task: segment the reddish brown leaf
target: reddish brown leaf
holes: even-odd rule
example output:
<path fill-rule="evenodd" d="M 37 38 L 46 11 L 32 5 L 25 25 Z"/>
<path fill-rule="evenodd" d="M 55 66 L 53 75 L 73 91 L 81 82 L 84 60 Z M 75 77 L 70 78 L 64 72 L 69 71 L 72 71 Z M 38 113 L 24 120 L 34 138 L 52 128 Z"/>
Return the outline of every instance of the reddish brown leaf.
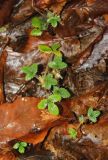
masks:
<path fill-rule="evenodd" d="M 0 4 L 0 26 L 7 22 L 9 19 L 13 6 L 16 0 L 4 0 L 3 3 Z"/>
<path fill-rule="evenodd" d="M 35 98 L 18 98 L 16 101 L 11 104 L 7 103 L 5 103 L 0 106 L 0 122 L 2 122 L 0 125 L 0 143 L 8 141 L 15 139 L 16 139 L 25 135 L 32 131 L 33 129 L 42 130 L 46 128 L 52 124 L 55 121 L 60 118 L 59 116 L 55 116 L 51 115 L 45 110 L 41 110 L 37 109 L 37 104 L 38 104 L 40 100 Z"/>
<path fill-rule="evenodd" d="M 3 103 L 5 98 L 4 97 L 4 89 L 3 85 L 4 77 L 3 79 L 4 73 L 4 67 L 6 62 L 6 58 L 7 56 L 6 52 L 3 52 L 0 58 L 0 104 L 2 104 Z"/>

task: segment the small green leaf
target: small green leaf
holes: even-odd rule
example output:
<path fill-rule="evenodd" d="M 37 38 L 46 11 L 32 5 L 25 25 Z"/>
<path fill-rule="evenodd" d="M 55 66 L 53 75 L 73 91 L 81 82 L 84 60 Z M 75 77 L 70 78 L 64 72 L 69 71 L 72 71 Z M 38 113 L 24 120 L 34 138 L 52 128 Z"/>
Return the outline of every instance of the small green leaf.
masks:
<path fill-rule="evenodd" d="M 40 44 L 38 47 L 38 48 L 41 52 L 48 53 L 50 54 L 52 51 L 52 49 L 48 46 L 44 44 Z"/>
<path fill-rule="evenodd" d="M 42 35 L 42 31 L 39 29 L 34 29 L 31 31 L 31 35 L 34 36 L 41 36 Z"/>
<path fill-rule="evenodd" d="M 20 143 L 18 142 L 14 144 L 13 149 L 18 149 L 20 145 Z"/>
<path fill-rule="evenodd" d="M 57 85 L 57 83 L 58 83 L 56 79 L 54 79 L 52 74 L 48 74 L 46 77 L 45 75 L 43 87 L 47 89 L 51 89 L 51 87 Z"/>
<path fill-rule="evenodd" d="M 64 88 L 60 88 L 59 91 L 62 98 L 69 98 L 70 96 L 70 94 L 68 90 Z"/>
<path fill-rule="evenodd" d="M 70 96 L 70 94 L 68 90 L 64 88 L 54 87 L 53 92 L 54 94 L 58 94 L 63 98 L 69 98 Z"/>
<path fill-rule="evenodd" d="M 25 148 L 24 147 L 20 145 L 18 151 L 20 152 L 18 153 L 24 154 L 25 152 Z"/>
<path fill-rule="evenodd" d="M 18 143 L 14 144 L 13 148 L 17 150 L 18 150 L 19 153 L 23 154 L 25 151 L 26 146 L 27 148 L 27 143 L 25 142 L 16 142 Z"/>
<path fill-rule="evenodd" d="M 68 65 L 64 62 L 62 62 L 62 57 L 55 56 L 53 61 L 51 63 L 50 61 L 48 65 L 50 68 L 57 69 L 61 69 L 59 70 L 66 68 L 67 66 Z"/>
<path fill-rule="evenodd" d="M 61 46 L 60 43 L 53 43 L 51 46 L 51 47 L 53 51 L 57 51 L 60 47 Z"/>
<path fill-rule="evenodd" d="M 35 77 L 36 74 L 38 70 L 38 65 L 35 63 L 29 66 L 25 66 L 21 68 L 21 71 L 26 74 L 25 80 L 28 81 Z"/>
<path fill-rule="evenodd" d="M 27 143 L 25 142 L 21 142 L 20 145 L 24 147 L 27 147 Z"/>
<path fill-rule="evenodd" d="M 76 139 L 77 137 L 77 131 L 75 129 L 71 128 L 70 129 L 69 127 L 68 132 L 71 138 Z"/>
<path fill-rule="evenodd" d="M 51 24 L 54 28 L 57 27 L 57 26 L 61 19 L 60 20 L 60 16 L 55 14 L 51 12 L 48 12 L 47 17 L 48 17 L 47 22 L 47 23 Z"/>
<path fill-rule="evenodd" d="M 49 113 L 53 114 L 54 115 L 59 115 L 59 110 L 58 106 L 53 103 L 50 102 L 48 105 L 48 109 Z"/>
<path fill-rule="evenodd" d="M 52 102 L 60 102 L 61 100 L 61 96 L 58 94 L 53 94 L 49 96 L 48 100 Z"/>
<path fill-rule="evenodd" d="M 84 122 L 84 116 L 82 115 L 80 116 L 79 117 L 79 121 L 82 125 Z"/>
<path fill-rule="evenodd" d="M 42 19 L 39 17 L 34 17 L 32 20 L 32 26 L 37 28 L 40 29 L 41 29 L 42 23 Z"/>
<path fill-rule="evenodd" d="M 97 118 L 100 116 L 101 112 L 99 111 L 94 111 L 92 107 L 91 106 L 88 110 L 88 114 L 87 114 L 90 121 L 94 123 L 98 122 L 97 121 Z"/>
<path fill-rule="evenodd" d="M 47 99 L 43 99 L 43 101 L 42 99 L 38 105 L 38 109 L 45 109 L 47 107 L 48 101 Z"/>

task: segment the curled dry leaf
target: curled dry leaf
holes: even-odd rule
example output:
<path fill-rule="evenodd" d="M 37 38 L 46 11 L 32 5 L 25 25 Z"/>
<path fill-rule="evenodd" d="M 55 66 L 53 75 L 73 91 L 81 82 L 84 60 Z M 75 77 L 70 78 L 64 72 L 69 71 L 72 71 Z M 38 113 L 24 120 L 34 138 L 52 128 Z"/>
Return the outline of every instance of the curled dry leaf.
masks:
<path fill-rule="evenodd" d="M 103 0 L 95 0 L 91 1 L 81 0 L 83 1 L 78 0 L 80 1 L 75 2 L 77 1 L 73 1 L 66 9 L 65 8 L 62 14 L 62 18 L 65 23 L 69 21 L 71 19 L 73 26 L 74 24 L 77 25 L 84 22 L 89 18 L 95 18 L 99 16 L 103 16 L 101 15 L 106 14 L 108 13 L 108 7 L 107 9 L 108 1 L 108 0 L 107 0 L 103 2 Z"/>
<path fill-rule="evenodd" d="M 32 16 L 35 12 L 35 10 L 33 8 L 32 4 L 32 0 L 26 0 L 22 1 L 18 6 L 17 3 L 15 8 L 14 6 L 13 14 L 12 12 L 11 19 L 12 23 L 17 24 L 18 24 L 25 21 L 27 19 Z"/>
<path fill-rule="evenodd" d="M 35 6 L 38 8 L 43 9 L 47 8 L 51 8 L 55 11 L 53 12 L 57 12 L 61 10 L 62 10 L 62 8 L 65 4 L 67 1 L 68 0 L 53 0 L 55 1 L 49 0 L 34 0 L 35 2 Z M 59 5 L 60 9 L 54 8 L 57 7 L 58 7 Z"/>

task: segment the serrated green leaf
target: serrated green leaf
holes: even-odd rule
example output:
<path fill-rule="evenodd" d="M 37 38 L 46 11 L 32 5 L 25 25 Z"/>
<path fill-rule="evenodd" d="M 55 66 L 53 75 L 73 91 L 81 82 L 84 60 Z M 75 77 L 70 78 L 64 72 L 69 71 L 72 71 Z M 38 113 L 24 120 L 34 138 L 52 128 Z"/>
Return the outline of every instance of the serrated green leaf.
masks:
<path fill-rule="evenodd" d="M 67 66 L 68 65 L 64 62 L 62 62 L 62 57 L 55 56 L 53 61 L 49 62 L 48 65 L 50 68 L 57 69 L 61 69 L 59 70 L 66 68 Z"/>
<path fill-rule="evenodd" d="M 41 52 L 50 54 L 52 51 L 52 49 L 48 46 L 44 44 L 40 44 L 38 47 L 38 48 Z"/>
<path fill-rule="evenodd" d="M 27 81 L 28 81 L 35 77 L 36 74 L 38 70 L 38 65 L 35 63 L 29 66 L 25 66 L 21 68 L 21 71 L 26 74 L 25 79 Z"/>
<path fill-rule="evenodd" d="M 59 91 L 62 98 L 69 98 L 70 96 L 70 94 L 68 90 L 64 88 L 60 88 Z"/>
<path fill-rule="evenodd" d="M 77 133 L 76 129 L 70 128 L 69 127 L 68 132 L 69 134 L 72 139 L 76 139 L 77 137 Z"/>
<path fill-rule="evenodd" d="M 99 111 L 94 111 L 94 114 L 96 118 L 100 116 L 101 112 Z"/>
<path fill-rule="evenodd" d="M 24 147 L 20 145 L 18 150 L 20 154 L 24 154 L 25 152 L 25 148 Z"/>
<path fill-rule="evenodd" d="M 59 116 L 59 110 L 58 106 L 53 103 L 49 103 L 48 105 L 48 109 L 49 113 L 50 113 L 57 116 L 58 114 Z"/>
<path fill-rule="evenodd" d="M 41 36 L 42 35 L 42 31 L 39 29 L 34 29 L 31 31 L 31 35 L 34 36 Z"/>
<path fill-rule="evenodd" d="M 92 107 L 91 106 L 88 110 L 88 114 L 87 114 L 90 121 L 94 123 L 98 122 L 97 121 L 97 118 L 100 116 L 101 112 L 99 111 L 94 111 Z"/>
<path fill-rule="evenodd" d="M 27 143 L 25 142 L 21 142 L 20 145 L 24 147 L 27 147 Z"/>
<path fill-rule="evenodd" d="M 57 83 L 58 83 L 56 79 L 54 79 L 52 74 L 49 74 L 45 76 L 44 81 L 43 87 L 47 89 L 51 89 L 51 87 L 57 85 Z"/>
<path fill-rule="evenodd" d="M 38 109 L 45 109 L 47 107 L 48 101 L 47 99 L 43 99 L 43 101 L 42 99 L 38 105 Z"/>
<path fill-rule="evenodd" d="M 40 29 L 41 29 L 42 23 L 42 19 L 39 17 L 34 17 L 32 20 L 32 26 L 37 28 Z"/>
<path fill-rule="evenodd" d="M 60 94 L 53 94 L 49 96 L 48 100 L 52 102 L 60 102 L 61 101 L 61 97 Z"/>
<path fill-rule="evenodd" d="M 55 14 L 51 12 L 48 12 L 47 16 L 48 20 L 47 18 L 47 23 L 51 24 L 54 28 L 57 27 L 58 23 L 59 21 L 60 23 L 61 18 L 60 20 L 60 16 Z"/>
<path fill-rule="evenodd" d="M 18 142 L 14 144 L 13 149 L 18 149 L 20 145 L 20 143 Z"/>
<path fill-rule="evenodd" d="M 51 46 L 51 47 L 53 51 L 57 51 L 60 47 L 61 46 L 60 43 L 53 43 Z"/>

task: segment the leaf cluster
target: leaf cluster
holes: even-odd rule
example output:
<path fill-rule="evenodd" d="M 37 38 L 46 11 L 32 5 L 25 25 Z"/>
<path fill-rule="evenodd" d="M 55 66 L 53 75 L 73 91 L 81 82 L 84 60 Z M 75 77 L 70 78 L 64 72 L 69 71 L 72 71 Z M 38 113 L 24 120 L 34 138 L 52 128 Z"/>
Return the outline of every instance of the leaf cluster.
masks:
<path fill-rule="evenodd" d="M 46 109 L 44 108 L 48 107 L 49 114 L 50 113 L 54 115 L 58 115 L 59 113 L 59 109 L 57 105 L 54 103 L 60 102 L 62 98 L 69 98 L 70 97 L 70 93 L 64 88 L 60 88 L 56 86 L 55 88 L 54 86 L 53 94 L 51 95 L 46 99 L 41 100 L 39 104 L 38 103 L 38 108 L 41 109 Z"/>
<path fill-rule="evenodd" d="M 93 108 L 91 106 L 88 110 L 88 111 L 87 115 L 90 121 L 94 123 L 98 122 L 97 121 L 97 118 L 100 116 L 101 112 L 97 110 L 93 110 Z"/>
<path fill-rule="evenodd" d="M 41 36 L 43 32 L 44 31 L 48 29 L 49 23 L 52 27 L 56 28 L 54 27 L 58 27 L 57 26 L 60 21 L 60 16 L 55 14 L 51 12 L 48 12 L 46 18 L 40 17 L 34 17 L 32 20 L 32 26 L 35 28 L 31 31 L 31 35 L 34 36 Z"/>
<path fill-rule="evenodd" d="M 57 56 L 62 56 L 62 54 L 60 50 L 59 51 L 60 47 L 60 44 L 58 43 L 54 43 L 50 46 L 49 46 L 45 44 L 40 44 L 38 47 L 39 50 L 43 53 L 51 54 L 52 53 Z"/>
<path fill-rule="evenodd" d="M 27 143 L 25 142 L 18 142 L 14 144 L 13 149 L 18 150 L 18 152 L 22 154 L 25 153 L 25 150 L 27 146 Z"/>
<path fill-rule="evenodd" d="M 57 105 L 54 103 L 62 101 L 61 100 L 61 96 L 57 94 L 53 94 L 51 95 L 46 99 L 41 100 L 39 104 L 38 105 L 38 109 L 46 109 L 44 108 L 48 107 L 49 114 L 50 113 L 54 115 L 59 115 L 59 109 Z"/>
<path fill-rule="evenodd" d="M 61 101 L 61 100 L 65 98 L 69 98 L 70 96 L 70 94 L 68 90 L 64 88 L 60 88 L 56 85 L 58 85 L 58 83 L 57 79 L 61 77 L 58 70 L 61 70 L 67 67 L 67 64 L 64 62 L 62 60 L 61 52 L 59 51 L 60 45 L 59 43 L 55 43 L 50 46 L 52 47 L 50 47 L 46 45 L 39 45 L 39 49 L 40 51 L 46 53 L 50 53 L 52 52 L 57 55 L 55 55 L 53 60 L 48 63 L 48 67 L 52 69 L 53 70 L 52 73 L 50 73 L 37 77 L 36 77 L 39 81 L 40 82 L 42 87 L 48 90 L 52 90 L 53 89 L 52 93 L 47 99 L 43 99 L 38 105 L 38 108 L 41 109 L 45 109 L 47 107 L 49 112 L 54 115 L 58 115 L 59 113 L 59 109 L 56 103 Z M 25 79 L 28 81 L 35 77 L 37 72 L 38 72 L 38 65 L 35 63 L 29 66 L 25 66 L 21 69 L 24 74 L 25 72 Z M 59 76 L 57 76 L 58 74 Z M 53 72 L 54 71 L 56 72 Z"/>
<path fill-rule="evenodd" d="M 99 116 L 100 116 L 101 112 L 98 110 L 93 110 L 93 109 L 91 106 L 88 110 L 87 115 L 87 117 L 84 117 L 82 114 L 79 118 L 79 122 L 82 124 L 87 120 L 91 121 L 92 123 L 96 123 Z"/>

